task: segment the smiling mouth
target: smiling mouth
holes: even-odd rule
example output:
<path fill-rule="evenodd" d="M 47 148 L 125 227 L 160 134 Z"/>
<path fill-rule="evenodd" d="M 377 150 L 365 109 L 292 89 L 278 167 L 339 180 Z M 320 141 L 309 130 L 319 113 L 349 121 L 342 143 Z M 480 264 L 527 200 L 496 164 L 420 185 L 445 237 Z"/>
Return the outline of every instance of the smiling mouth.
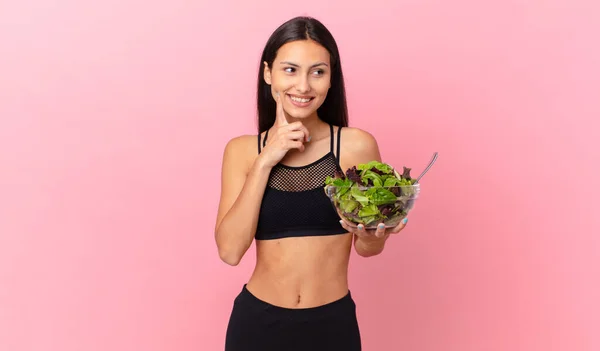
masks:
<path fill-rule="evenodd" d="M 288 94 L 288 95 L 292 101 L 303 104 L 311 101 L 315 98 L 313 97 L 301 97 Z"/>

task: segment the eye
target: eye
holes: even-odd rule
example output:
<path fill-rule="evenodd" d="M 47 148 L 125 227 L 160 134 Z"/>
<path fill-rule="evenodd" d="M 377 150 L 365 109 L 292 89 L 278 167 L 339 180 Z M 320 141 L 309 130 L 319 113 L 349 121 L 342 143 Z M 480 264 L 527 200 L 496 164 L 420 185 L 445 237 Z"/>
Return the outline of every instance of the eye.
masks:
<path fill-rule="evenodd" d="M 318 76 L 322 76 L 325 72 L 324 70 L 318 69 L 320 70 L 315 70 L 313 73 Z"/>
<path fill-rule="evenodd" d="M 286 73 L 293 73 L 295 72 L 295 68 L 291 67 L 285 67 L 284 70 Z"/>

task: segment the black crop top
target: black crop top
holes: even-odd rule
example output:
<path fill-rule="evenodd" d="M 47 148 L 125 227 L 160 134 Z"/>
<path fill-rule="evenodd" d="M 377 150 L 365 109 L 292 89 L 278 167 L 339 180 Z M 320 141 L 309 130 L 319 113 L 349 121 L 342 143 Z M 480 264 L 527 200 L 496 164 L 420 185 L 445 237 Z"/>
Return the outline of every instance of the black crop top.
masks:
<path fill-rule="evenodd" d="M 334 129 L 330 124 L 330 151 L 319 159 L 305 166 L 288 166 L 280 163 L 272 168 L 262 201 L 258 221 L 255 239 L 260 240 L 278 239 L 287 237 L 318 236 L 348 233 L 339 223 L 340 219 L 331 202 L 325 193 L 324 188 L 326 176 L 335 176 L 336 170 L 342 171 L 339 163 L 341 126 L 337 133 L 337 158 L 334 153 Z M 258 152 L 261 153 L 261 135 L 258 134 Z M 268 134 L 267 130 L 262 146 L 266 145 Z"/>

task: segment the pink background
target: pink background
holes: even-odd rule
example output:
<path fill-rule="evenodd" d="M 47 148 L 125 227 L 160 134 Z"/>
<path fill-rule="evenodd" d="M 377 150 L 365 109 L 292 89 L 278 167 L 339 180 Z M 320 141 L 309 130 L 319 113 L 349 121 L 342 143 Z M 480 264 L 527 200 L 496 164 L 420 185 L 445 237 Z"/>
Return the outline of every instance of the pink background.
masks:
<path fill-rule="evenodd" d="M 480 350 L 561 350 L 595 351 L 600 349 L 600 232 L 598 194 L 600 64 L 598 1 L 373 1 L 365 2 L 187 1 L 22 1 L 0 2 L 0 351 L 221 350 L 232 302 L 254 267 L 253 247 L 237 268 L 220 263 L 213 238 L 222 148 L 232 136 L 255 132 L 254 97 L 259 55 L 270 33 L 282 22 L 300 13 L 316 16 L 328 26 L 338 41 L 347 80 L 351 125 L 367 129 L 378 138 L 384 159 L 399 167 L 407 164 L 418 175 L 434 151 L 441 153 L 438 162 L 422 182 L 424 190 L 405 231 L 390 241 L 382 256 L 366 259 L 353 254 L 350 273 L 351 289 L 357 302 L 365 350 L 463 351 Z"/>

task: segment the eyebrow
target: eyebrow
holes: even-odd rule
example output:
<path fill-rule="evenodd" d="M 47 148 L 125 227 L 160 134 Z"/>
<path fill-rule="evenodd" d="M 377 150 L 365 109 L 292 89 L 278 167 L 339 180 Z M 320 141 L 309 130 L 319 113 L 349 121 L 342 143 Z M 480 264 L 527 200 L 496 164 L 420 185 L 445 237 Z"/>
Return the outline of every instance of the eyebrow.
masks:
<path fill-rule="evenodd" d="M 279 63 L 282 64 L 287 64 L 291 66 L 297 67 L 301 67 L 299 65 L 288 61 L 283 61 Z M 328 67 L 328 65 L 327 64 L 323 62 L 319 62 L 319 63 L 314 64 L 309 67 L 311 68 L 315 68 L 313 67 L 321 66 L 323 65 Z"/>

